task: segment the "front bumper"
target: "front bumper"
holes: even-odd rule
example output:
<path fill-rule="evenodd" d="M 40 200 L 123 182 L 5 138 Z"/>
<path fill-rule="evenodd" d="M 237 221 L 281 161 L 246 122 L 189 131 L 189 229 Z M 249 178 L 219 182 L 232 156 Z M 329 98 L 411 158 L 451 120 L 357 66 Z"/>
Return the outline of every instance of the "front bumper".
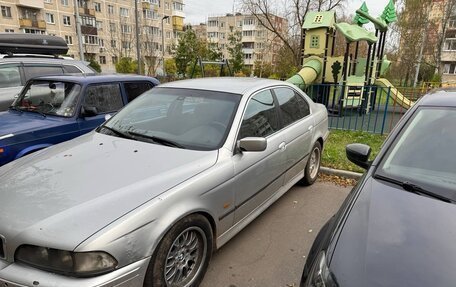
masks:
<path fill-rule="evenodd" d="M 7 265 L 5 262 L 0 260 L 0 286 L 17 287 L 76 287 L 101 287 L 105 286 L 128 287 L 133 287 L 142 286 L 150 259 L 146 258 L 104 275 L 91 278 L 78 278 L 68 277 L 51 273 L 20 264 L 15 263 Z"/>

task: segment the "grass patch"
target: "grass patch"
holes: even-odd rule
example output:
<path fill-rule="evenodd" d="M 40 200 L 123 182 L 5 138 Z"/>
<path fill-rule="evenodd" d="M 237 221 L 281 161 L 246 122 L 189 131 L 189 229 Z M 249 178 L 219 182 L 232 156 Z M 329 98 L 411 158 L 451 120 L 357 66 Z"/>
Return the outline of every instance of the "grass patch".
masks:
<path fill-rule="evenodd" d="M 353 143 L 361 143 L 369 145 L 372 149 L 371 156 L 371 160 L 378 154 L 381 146 L 386 139 L 386 135 L 373 134 L 357 131 L 353 131 L 331 130 L 330 134 L 325 146 L 322 156 L 322 166 L 338 169 L 360 172 L 364 172 L 363 169 L 353 164 L 347 159 L 345 149 L 346 145 Z"/>

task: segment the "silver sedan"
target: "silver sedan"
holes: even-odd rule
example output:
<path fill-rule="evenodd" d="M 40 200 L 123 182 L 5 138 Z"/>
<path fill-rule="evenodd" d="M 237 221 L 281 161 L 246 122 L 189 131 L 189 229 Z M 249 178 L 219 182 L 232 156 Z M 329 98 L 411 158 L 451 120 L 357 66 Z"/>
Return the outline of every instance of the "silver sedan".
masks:
<path fill-rule="evenodd" d="M 220 78 L 183 81 L 162 85 L 142 95 L 93 132 L 15 161 L 0 168 L 0 286 L 198 286 L 206 271 L 213 251 L 221 247 L 296 183 L 311 185 L 318 176 L 321 153 L 328 131 L 326 107 L 314 103 L 301 91 L 292 85 L 278 81 L 257 79 Z"/>

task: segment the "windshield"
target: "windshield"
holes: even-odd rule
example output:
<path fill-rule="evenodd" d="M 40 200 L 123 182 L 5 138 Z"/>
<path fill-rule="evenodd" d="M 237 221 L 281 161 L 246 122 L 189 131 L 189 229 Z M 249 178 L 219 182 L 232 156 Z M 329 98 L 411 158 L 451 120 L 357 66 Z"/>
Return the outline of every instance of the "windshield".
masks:
<path fill-rule="evenodd" d="M 53 115 L 65 117 L 71 117 L 75 114 L 79 98 L 81 88 L 78 84 L 67 82 L 38 80 L 40 81 L 33 81 L 23 90 L 18 98 L 14 102 L 12 107 L 19 110 L 35 112 L 48 115 Z"/>
<path fill-rule="evenodd" d="M 199 150 L 212 150 L 220 148 L 225 141 L 241 96 L 233 94 L 211 91 L 164 88 L 154 88 L 133 101 L 106 123 L 105 126 L 118 134 L 129 135 L 133 139 L 161 144 L 166 143 L 178 147 Z M 105 129 L 99 129 L 100 133 Z"/>
<path fill-rule="evenodd" d="M 420 186 L 437 194 L 451 198 L 456 200 L 456 160 L 454 159 L 456 144 L 456 109 L 446 108 L 420 108 L 415 113 L 404 128 L 390 148 L 377 169 L 376 174 L 398 180 L 402 182 L 409 182 Z"/>

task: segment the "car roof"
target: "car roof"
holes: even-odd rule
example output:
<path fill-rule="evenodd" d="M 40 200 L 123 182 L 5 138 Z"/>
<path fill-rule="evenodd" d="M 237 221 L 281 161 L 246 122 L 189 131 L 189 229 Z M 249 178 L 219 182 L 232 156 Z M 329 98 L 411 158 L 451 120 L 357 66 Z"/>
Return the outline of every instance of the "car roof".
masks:
<path fill-rule="evenodd" d="M 456 88 L 454 87 L 451 87 L 447 88 L 442 88 L 434 90 L 424 96 L 423 97 L 418 103 L 419 105 L 434 106 L 443 106 L 456 107 Z"/>
<path fill-rule="evenodd" d="M 250 90 L 255 90 L 276 85 L 284 85 L 285 82 L 274 80 L 258 78 L 225 77 L 221 77 L 217 78 L 205 78 L 186 80 L 177 81 L 164 84 L 160 85 L 160 87 L 173 88 L 181 88 L 203 90 L 217 91 L 229 93 L 240 94 L 244 94 Z"/>
<path fill-rule="evenodd" d="M 133 81 L 148 81 L 152 82 L 156 85 L 159 84 L 158 80 L 152 77 L 137 75 L 127 75 L 121 74 L 107 75 L 99 74 L 81 75 L 64 75 L 46 76 L 42 76 L 33 78 L 33 80 L 44 80 L 61 81 L 74 82 L 83 84 L 98 83 L 106 82 Z"/>

